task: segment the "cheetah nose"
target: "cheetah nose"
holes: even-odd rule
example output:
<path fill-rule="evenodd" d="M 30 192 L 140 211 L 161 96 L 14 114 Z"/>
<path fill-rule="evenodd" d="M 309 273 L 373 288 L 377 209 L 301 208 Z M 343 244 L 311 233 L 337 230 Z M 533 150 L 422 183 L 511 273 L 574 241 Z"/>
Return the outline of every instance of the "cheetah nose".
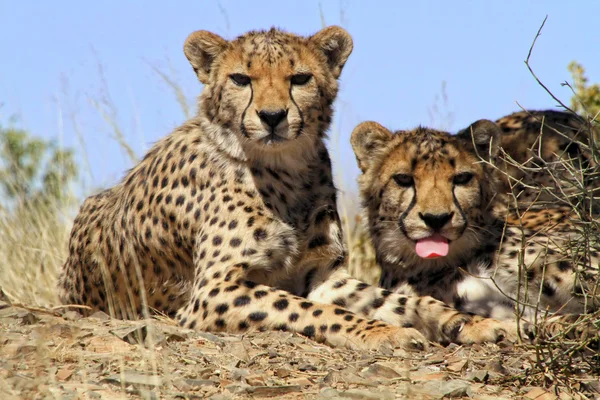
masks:
<path fill-rule="evenodd" d="M 287 110 L 279 109 L 280 110 L 273 111 L 261 110 L 258 115 L 262 121 L 268 125 L 271 129 L 275 129 L 279 124 L 287 115 Z"/>
<path fill-rule="evenodd" d="M 453 216 L 454 212 L 449 213 L 437 214 L 426 213 L 426 214 L 419 213 L 420 218 L 425 222 L 427 226 L 435 230 L 435 231 L 439 231 Z"/>

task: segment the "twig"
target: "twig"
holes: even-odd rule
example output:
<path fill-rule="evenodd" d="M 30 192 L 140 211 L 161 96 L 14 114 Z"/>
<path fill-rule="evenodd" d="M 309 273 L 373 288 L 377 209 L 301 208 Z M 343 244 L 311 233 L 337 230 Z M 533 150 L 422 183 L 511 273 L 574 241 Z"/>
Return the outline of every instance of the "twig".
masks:
<path fill-rule="evenodd" d="M 544 88 L 544 89 L 560 106 L 574 114 L 576 113 L 572 109 L 567 106 L 550 91 L 541 81 L 534 72 L 530 65 L 529 61 L 531 57 L 533 49 L 536 43 L 538 38 L 541 36 L 541 32 L 548 18 L 547 14 L 538 30 L 536 35 L 530 47 L 525 63 L 528 69 L 534 78 L 540 86 Z"/>

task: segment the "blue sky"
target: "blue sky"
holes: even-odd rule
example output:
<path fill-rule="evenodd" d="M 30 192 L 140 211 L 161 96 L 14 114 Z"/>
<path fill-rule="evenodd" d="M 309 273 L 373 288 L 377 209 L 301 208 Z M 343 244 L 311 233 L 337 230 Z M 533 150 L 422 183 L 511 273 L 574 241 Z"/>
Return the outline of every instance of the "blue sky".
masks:
<path fill-rule="evenodd" d="M 344 70 L 330 147 L 334 155 L 336 174 L 344 176 L 343 189 L 352 192 L 358 172 L 348 138 L 354 126 L 364 120 L 376 120 L 393 129 L 410 128 L 422 124 L 455 131 L 480 118 L 497 118 L 523 107 L 540 109 L 555 107 L 554 101 L 538 86 L 523 63 L 538 27 L 547 14 L 548 20 L 530 61 L 536 73 L 557 96 L 568 103 L 571 92 L 560 85 L 571 78 L 566 67 L 573 59 L 583 63 L 591 82 L 600 82 L 600 52 L 597 45 L 600 2 L 530 1 L 525 0 L 485 1 L 281 1 L 117 1 L 23 1 L 0 1 L 0 104 L 0 122 L 5 126 L 12 115 L 19 116 L 18 124 L 36 135 L 55 138 L 63 145 L 75 147 L 81 160 L 84 190 L 115 184 L 132 162 L 111 136 L 111 131 L 94 102 L 101 104 L 108 99 L 115 105 L 113 117 L 139 157 L 151 144 L 183 121 L 185 117 L 171 90 L 153 69 L 158 68 L 180 84 L 191 103 L 202 89 L 183 54 L 182 45 L 189 32 L 205 28 L 230 39 L 251 29 L 277 27 L 301 34 L 312 34 L 322 27 L 320 8 L 327 24 L 341 24 L 353 35 L 355 48 Z M 447 104 L 440 98 L 444 81 Z"/>

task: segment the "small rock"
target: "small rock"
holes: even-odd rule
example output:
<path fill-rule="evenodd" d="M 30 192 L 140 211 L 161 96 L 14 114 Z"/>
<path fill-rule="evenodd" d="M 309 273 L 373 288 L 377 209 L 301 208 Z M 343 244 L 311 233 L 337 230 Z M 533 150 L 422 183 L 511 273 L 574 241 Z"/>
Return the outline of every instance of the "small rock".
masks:
<path fill-rule="evenodd" d="M 38 323 L 40 320 L 40 318 L 33 314 L 34 313 L 29 312 L 21 318 L 21 324 L 26 325 L 32 325 Z"/>
<path fill-rule="evenodd" d="M 463 381 L 455 380 L 449 381 L 432 381 L 426 382 L 423 386 L 423 393 L 435 397 L 460 398 L 460 397 L 471 396 L 471 387 L 469 383 Z"/>
<path fill-rule="evenodd" d="M 303 364 L 298 367 L 299 370 L 304 372 L 309 371 L 317 371 L 317 369 L 314 365 L 308 364 Z"/>
<path fill-rule="evenodd" d="M 471 371 L 467 373 L 467 379 L 471 381 L 478 382 L 484 382 L 488 379 L 489 375 L 488 371 L 484 370 L 477 370 L 475 371 Z"/>
<path fill-rule="evenodd" d="M 441 364 L 445 363 L 446 360 L 443 357 L 443 356 L 434 355 L 429 358 L 428 358 L 423 361 L 423 365 L 428 365 Z"/>
<path fill-rule="evenodd" d="M 221 338 L 211 333 L 198 331 L 199 332 L 196 332 L 197 335 L 211 342 L 216 343 L 224 343 L 225 341 Z"/>
<path fill-rule="evenodd" d="M 38 347 L 34 345 L 30 345 L 26 344 L 22 345 L 16 343 L 11 346 L 8 346 L 3 349 L 4 353 L 10 357 L 19 358 L 28 356 L 37 353 Z"/>
<path fill-rule="evenodd" d="M 72 321 L 76 321 L 82 318 L 82 315 L 76 311 L 72 310 L 68 310 L 70 311 L 67 311 L 62 315 L 64 319 Z"/>
<path fill-rule="evenodd" d="M 380 377 L 388 379 L 399 378 L 401 375 L 393 369 L 389 367 L 382 365 L 378 363 L 375 363 L 366 368 L 361 371 L 360 375 L 365 378 L 376 377 Z"/>
<path fill-rule="evenodd" d="M 152 323 L 144 323 L 134 326 L 129 326 L 112 330 L 109 332 L 130 344 L 142 344 L 147 347 L 159 345 L 165 343 L 167 338 L 161 330 Z"/>
<path fill-rule="evenodd" d="M 74 369 L 66 368 L 67 367 L 60 369 L 56 374 L 55 376 L 58 381 L 65 381 L 69 379 L 72 375 L 74 371 L 72 370 Z"/>
<path fill-rule="evenodd" d="M 133 346 L 113 336 L 112 337 L 100 336 L 92 336 L 84 347 L 88 350 L 97 353 L 126 353 L 132 351 Z"/>
<path fill-rule="evenodd" d="M 259 386 L 252 388 L 251 393 L 257 396 L 278 396 L 289 393 L 297 392 L 301 392 L 302 390 L 301 386 L 297 385 L 286 385 L 282 386 Z"/>
<path fill-rule="evenodd" d="M 548 392 L 544 389 L 540 387 L 534 387 L 523 396 L 528 399 L 545 400 L 557 399 L 556 398 L 556 396 Z"/>
<path fill-rule="evenodd" d="M 301 378 L 297 378 L 291 379 L 287 382 L 291 385 L 310 386 L 314 383 L 310 381 L 310 380 L 304 377 L 299 377 Z"/>
<path fill-rule="evenodd" d="M 290 376 L 291 375 L 291 371 L 287 369 L 281 368 L 279 368 L 274 371 L 275 376 L 279 377 L 280 378 L 286 378 Z"/>
<path fill-rule="evenodd" d="M 499 360 L 493 360 L 485 364 L 485 369 L 489 371 L 504 375 L 508 373 Z"/>
<path fill-rule="evenodd" d="M 342 371 L 330 371 L 321 381 L 329 385 L 333 385 L 339 382 L 344 382 L 348 384 L 360 385 L 365 386 L 377 386 L 377 383 L 369 379 L 366 379 L 356 374 L 352 368 L 348 368 Z"/>
<path fill-rule="evenodd" d="M 250 392 L 252 387 L 250 385 L 243 383 L 233 383 L 235 384 L 230 384 L 225 386 L 225 389 L 232 393 L 233 394 L 241 394 L 248 393 Z"/>
<path fill-rule="evenodd" d="M 100 320 L 105 321 L 110 319 L 110 316 L 105 313 L 101 311 L 96 311 L 87 318 L 97 319 Z"/>
<path fill-rule="evenodd" d="M 264 386 L 265 384 L 265 380 L 264 376 L 255 374 L 253 375 L 248 375 L 245 379 L 246 383 L 252 386 Z"/>
<path fill-rule="evenodd" d="M 229 400 L 233 398 L 233 397 L 227 394 L 215 394 L 211 396 L 210 395 L 209 400 Z"/>
<path fill-rule="evenodd" d="M 476 397 L 477 399 L 478 400 L 510 400 L 510 398 L 508 397 L 500 397 L 493 395 L 480 395 Z"/>
<path fill-rule="evenodd" d="M 147 389 L 141 388 L 137 388 L 134 390 L 130 391 L 130 392 L 140 396 L 142 399 L 149 400 L 159 400 L 159 398 L 157 394 L 153 391 Z"/>
<path fill-rule="evenodd" d="M 447 380 L 448 376 L 448 373 L 444 372 L 427 372 L 417 371 L 410 375 L 411 379 L 415 381 L 440 381 Z"/>
<path fill-rule="evenodd" d="M 467 360 L 460 360 L 462 361 L 455 362 L 451 364 L 450 364 L 446 367 L 447 369 L 448 370 L 452 372 L 460 372 L 465 368 L 467 364 Z"/>
<path fill-rule="evenodd" d="M 395 395 L 387 390 L 381 391 L 375 391 L 355 389 L 351 389 L 345 391 L 339 394 L 344 398 L 355 399 L 375 399 L 390 400 L 395 399 Z"/>
<path fill-rule="evenodd" d="M 171 382 L 174 387 L 178 390 L 185 393 L 189 392 L 191 389 L 191 385 L 190 385 L 182 378 L 176 378 L 171 381 Z"/>
<path fill-rule="evenodd" d="M 192 387 L 213 386 L 217 386 L 218 382 L 208 379 L 185 379 L 184 382 L 188 385 Z"/>
<path fill-rule="evenodd" d="M 324 399 L 341 398 L 341 396 L 340 392 L 332 388 L 325 388 L 320 391 L 319 397 L 320 399 Z"/>
<path fill-rule="evenodd" d="M 0 309 L 0 318 L 13 318 L 17 319 L 22 318 L 28 314 L 29 312 L 26 310 L 14 307 L 10 306 L 12 307 L 7 307 L 3 309 Z"/>
<path fill-rule="evenodd" d="M 234 356 L 238 359 L 246 363 L 250 360 L 250 356 L 248 352 L 247 345 L 244 341 L 239 341 L 237 342 L 230 343 L 225 347 L 225 351 L 226 351 Z"/>
<path fill-rule="evenodd" d="M 448 381 L 450 382 L 445 382 L 441 389 L 444 397 L 453 398 L 457 398 L 467 396 L 471 397 L 471 387 L 468 383 L 460 381 Z"/>
<path fill-rule="evenodd" d="M 86 395 L 93 399 L 102 399 L 102 397 L 103 397 L 101 393 L 94 391 L 88 391 L 87 390 Z"/>
<path fill-rule="evenodd" d="M 250 371 L 246 369 L 235 368 L 231 370 L 230 375 L 231 379 L 235 381 L 237 381 L 249 375 Z"/>
<path fill-rule="evenodd" d="M 162 380 L 160 376 L 156 375 L 152 375 L 139 373 L 134 371 L 125 371 L 120 374 L 114 374 L 104 379 L 106 381 L 119 383 L 126 384 L 136 385 L 155 386 L 162 386 Z"/>

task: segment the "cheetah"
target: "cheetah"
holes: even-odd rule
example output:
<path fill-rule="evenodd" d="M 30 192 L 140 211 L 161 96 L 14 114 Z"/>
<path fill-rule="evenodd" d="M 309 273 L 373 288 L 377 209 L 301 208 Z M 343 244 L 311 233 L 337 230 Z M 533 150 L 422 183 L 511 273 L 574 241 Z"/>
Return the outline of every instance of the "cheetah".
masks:
<path fill-rule="evenodd" d="M 330 26 L 306 38 L 274 28 L 267 31 L 252 31 L 230 41 L 208 31 L 196 31 L 187 38 L 183 50 L 203 86 L 196 115 L 157 143 L 117 185 L 85 200 L 73 224 L 68 255 L 58 283 L 62 303 L 85 305 L 120 318 L 146 317 L 154 310 L 175 318 L 182 327 L 208 331 L 245 332 L 253 330 L 287 330 L 332 345 L 365 350 L 391 346 L 414 350 L 425 349 L 429 340 L 474 343 L 499 340 L 507 334 L 501 322 L 454 311 L 433 298 L 409 297 L 363 283 L 348 276 L 346 250 L 337 209 L 330 158 L 325 143 L 338 89 L 338 79 L 354 45 L 350 36 L 343 28 Z M 427 304 L 426 310 L 417 310 L 420 304 Z"/>
<path fill-rule="evenodd" d="M 394 133 L 374 121 L 361 123 L 353 131 L 351 141 L 361 172 L 359 186 L 363 212 L 381 271 L 379 286 L 387 290 L 409 296 L 430 296 L 457 310 L 504 321 L 516 321 L 515 316 L 521 317 L 529 335 L 534 334 L 537 311 L 543 311 L 553 315 L 579 315 L 596 309 L 599 304 L 595 289 L 585 283 L 596 280 L 600 255 L 597 241 L 584 250 L 568 244 L 580 237 L 583 226 L 568 216 L 560 205 L 556 211 L 545 207 L 526 209 L 524 216 L 531 217 L 531 223 L 506 224 L 506 198 L 501 192 L 515 187 L 504 187 L 506 176 L 497 172 L 503 170 L 498 161 L 501 146 L 510 143 L 520 146 L 525 132 L 515 131 L 506 117 L 497 123 L 487 120 L 479 120 L 456 135 L 423 127 Z M 539 136 L 541 126 L 536 123 L 530 135 Z M 560 142 L 563 137 L 549 137 L 548 145 Z M 521 182 L 530 178 L 521 175 Z"/>
<path fill-rule="evenodd" d="M 532 207 L 559 209 L 563 211 L 581 207 L 597 215 L 598 211 L 597 200 L 600 196 L 600 174 L 597 161 L 597 142 L 600 138 L 600 131 L 581 117 L 569 112 L 550 110 L 537 111 L 525 110 L 500 118 L 496 122 L 501 130 L 499 162 L 496 163 L 500 171 L 499 192 L 512 194 L 518 203 L 509 206 L 524 209 Z M 590 209 L 591 204 L 596 209 Z"/>

